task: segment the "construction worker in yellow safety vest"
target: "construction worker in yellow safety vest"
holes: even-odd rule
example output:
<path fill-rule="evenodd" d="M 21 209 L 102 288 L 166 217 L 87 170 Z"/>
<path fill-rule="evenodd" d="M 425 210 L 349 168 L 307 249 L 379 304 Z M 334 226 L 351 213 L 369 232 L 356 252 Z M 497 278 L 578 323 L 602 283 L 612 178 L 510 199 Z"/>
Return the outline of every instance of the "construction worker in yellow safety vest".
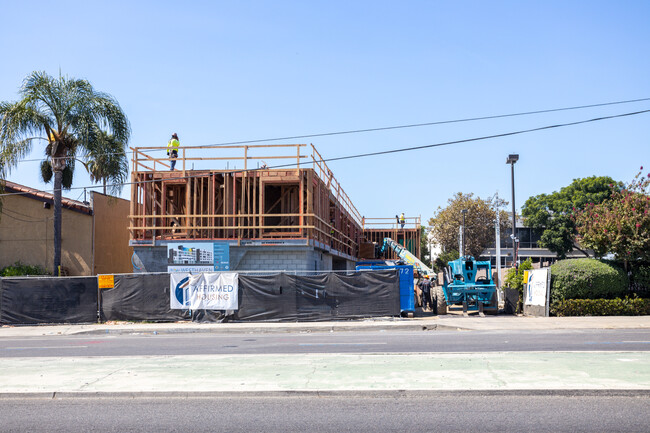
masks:
<path fill-rule="evenodd" d="M 170 158 L 171 162 L 171 171 L 175 171 L 176 159 L 178 156 L 178 150 L 180 145 L 177 134 L 173 133 L 167 145 L 167 154 Z"/>
<path fill-rule="evenodd" d="M 400 224 L 402 229 L 404 228 L 405 224 L 405 214 L 402 212 L 400 215 L 399 220 L 399 224 Z"/>

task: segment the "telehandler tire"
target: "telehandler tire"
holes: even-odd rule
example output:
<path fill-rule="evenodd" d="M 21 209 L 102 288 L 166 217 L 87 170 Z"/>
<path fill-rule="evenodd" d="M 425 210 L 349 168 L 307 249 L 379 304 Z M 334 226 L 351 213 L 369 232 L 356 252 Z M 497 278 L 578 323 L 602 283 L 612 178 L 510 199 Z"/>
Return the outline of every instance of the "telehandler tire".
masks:
<path fill-rule="evenodd" d="M 447 305 L 442 286 L 436 286 L 434 289 L 435 302 L 436 308 L 436 315 L 447 315 Z"/>
<path fill-rule="evenodd" d="M 496 291 L 493 294 L 489 305 L 484 307 L 483 312 L 484 310 L 484 314 L 489 315 L 497 315 L 498 313 L 498 297 Z"/>

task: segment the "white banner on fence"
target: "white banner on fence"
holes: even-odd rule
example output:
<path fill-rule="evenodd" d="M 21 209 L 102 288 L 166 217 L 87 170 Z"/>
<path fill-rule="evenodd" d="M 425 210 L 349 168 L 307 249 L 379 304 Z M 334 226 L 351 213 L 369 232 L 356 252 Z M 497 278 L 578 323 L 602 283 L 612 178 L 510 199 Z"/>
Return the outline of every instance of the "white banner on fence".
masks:
<path fill-rule="evenodd" d="M 170 273 L 170 307 L 173 309 L 187 309 L 196 310 L 200 309 L 215 310 L 238 310 L 238 273 L 203 273 L 195 275 L 184 273 Z"/>
<path fill-rule="evenodd" d="M 172 273 L 187 273 L 198 274 L 202 272 L 210 272 L 214 271 L 213 265 L 209 266 L 184 265 L 183 265 L 176 265 L 167 267 L 167 272 Z"/>
<path fill-rule="evenodd" d="M 548 283 L 548 268 L 532 270 L 526 271 L 527 277 L 526 284 L 527 282 L 527 295 L 524 303 L 527 305 L 532 305 L 545 307 L 547 305 Z"/>

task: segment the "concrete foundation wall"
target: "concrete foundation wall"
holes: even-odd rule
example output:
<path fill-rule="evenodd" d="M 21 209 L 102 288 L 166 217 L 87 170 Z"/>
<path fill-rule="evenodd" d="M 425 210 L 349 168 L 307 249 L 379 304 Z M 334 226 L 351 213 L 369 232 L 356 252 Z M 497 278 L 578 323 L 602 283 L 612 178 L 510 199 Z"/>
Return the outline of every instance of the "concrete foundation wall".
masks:
<path fill-rule="evenodd" d="M 293 271 L 319 271 L 340 270 L 354 270 L 355 262 L 345 259 L 335 258 L 330 254 L 308 246 L 273 247 L 265 246 L 230 246 L 230 266 L 232 271 L 276 271 L 280 270 Z M 166 247 L 134 247 L 134 255 L 133 259 L 134 267 L 133 272 L 167 272 L 167 251 Z"/>

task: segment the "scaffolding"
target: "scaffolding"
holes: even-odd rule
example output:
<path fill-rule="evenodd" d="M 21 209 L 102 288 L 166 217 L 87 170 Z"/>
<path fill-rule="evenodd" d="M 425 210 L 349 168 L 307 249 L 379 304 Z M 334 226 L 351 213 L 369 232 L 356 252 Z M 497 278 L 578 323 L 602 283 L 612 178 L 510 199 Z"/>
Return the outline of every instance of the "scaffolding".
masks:
<path fill-rule="evenodd" d="M 384 238 L 390 238 L 394 240 L 404 247 L 417 257 L 421 259 L 421 217 L 405 217 L 405 223 L 403 227 L 399 222 L 397 215 L 396 218 L 362 218 L 362 225 L 364 241 L 363 242 L 364 247 L 361 253 L 362 258 L 367 259 L 374 258 L 374 248 L 368 244 L 382 246 Z M 392 249 L 388 249 L 387 259 L 395 260 L 398 258 Z"/>
<path fill-rule="evenodd" d="M 129 227 L 132 245 L 156 245 L 159 241 L 180 240 L 210 240 L 259 241 L 264 244 L 276 241 L 304 240 L 325 250 L 331 250 L 354 258 L 358 257 L 359 244 L 362 238 L 362 218 L 314 146 L 308 155 L 302 154 L 306 144 L 280 144 L 276 145 L 202 146 L 180 147 L 177 162 L 178 170 L 170 171 L 170 158 L 165 155 L 166 147 L 133 147 L 131 206 Z M 226 162 L 226 169 L 203 168 L 194 170 L 194 165 L 216 165 Z M 243 165 L 242 169 L 230 168 L 231 162 Z M 273 161 L 274 165 L 268 168 L 265 161 Z M 251 163 L 257 163 L 253 169 Z"/>

